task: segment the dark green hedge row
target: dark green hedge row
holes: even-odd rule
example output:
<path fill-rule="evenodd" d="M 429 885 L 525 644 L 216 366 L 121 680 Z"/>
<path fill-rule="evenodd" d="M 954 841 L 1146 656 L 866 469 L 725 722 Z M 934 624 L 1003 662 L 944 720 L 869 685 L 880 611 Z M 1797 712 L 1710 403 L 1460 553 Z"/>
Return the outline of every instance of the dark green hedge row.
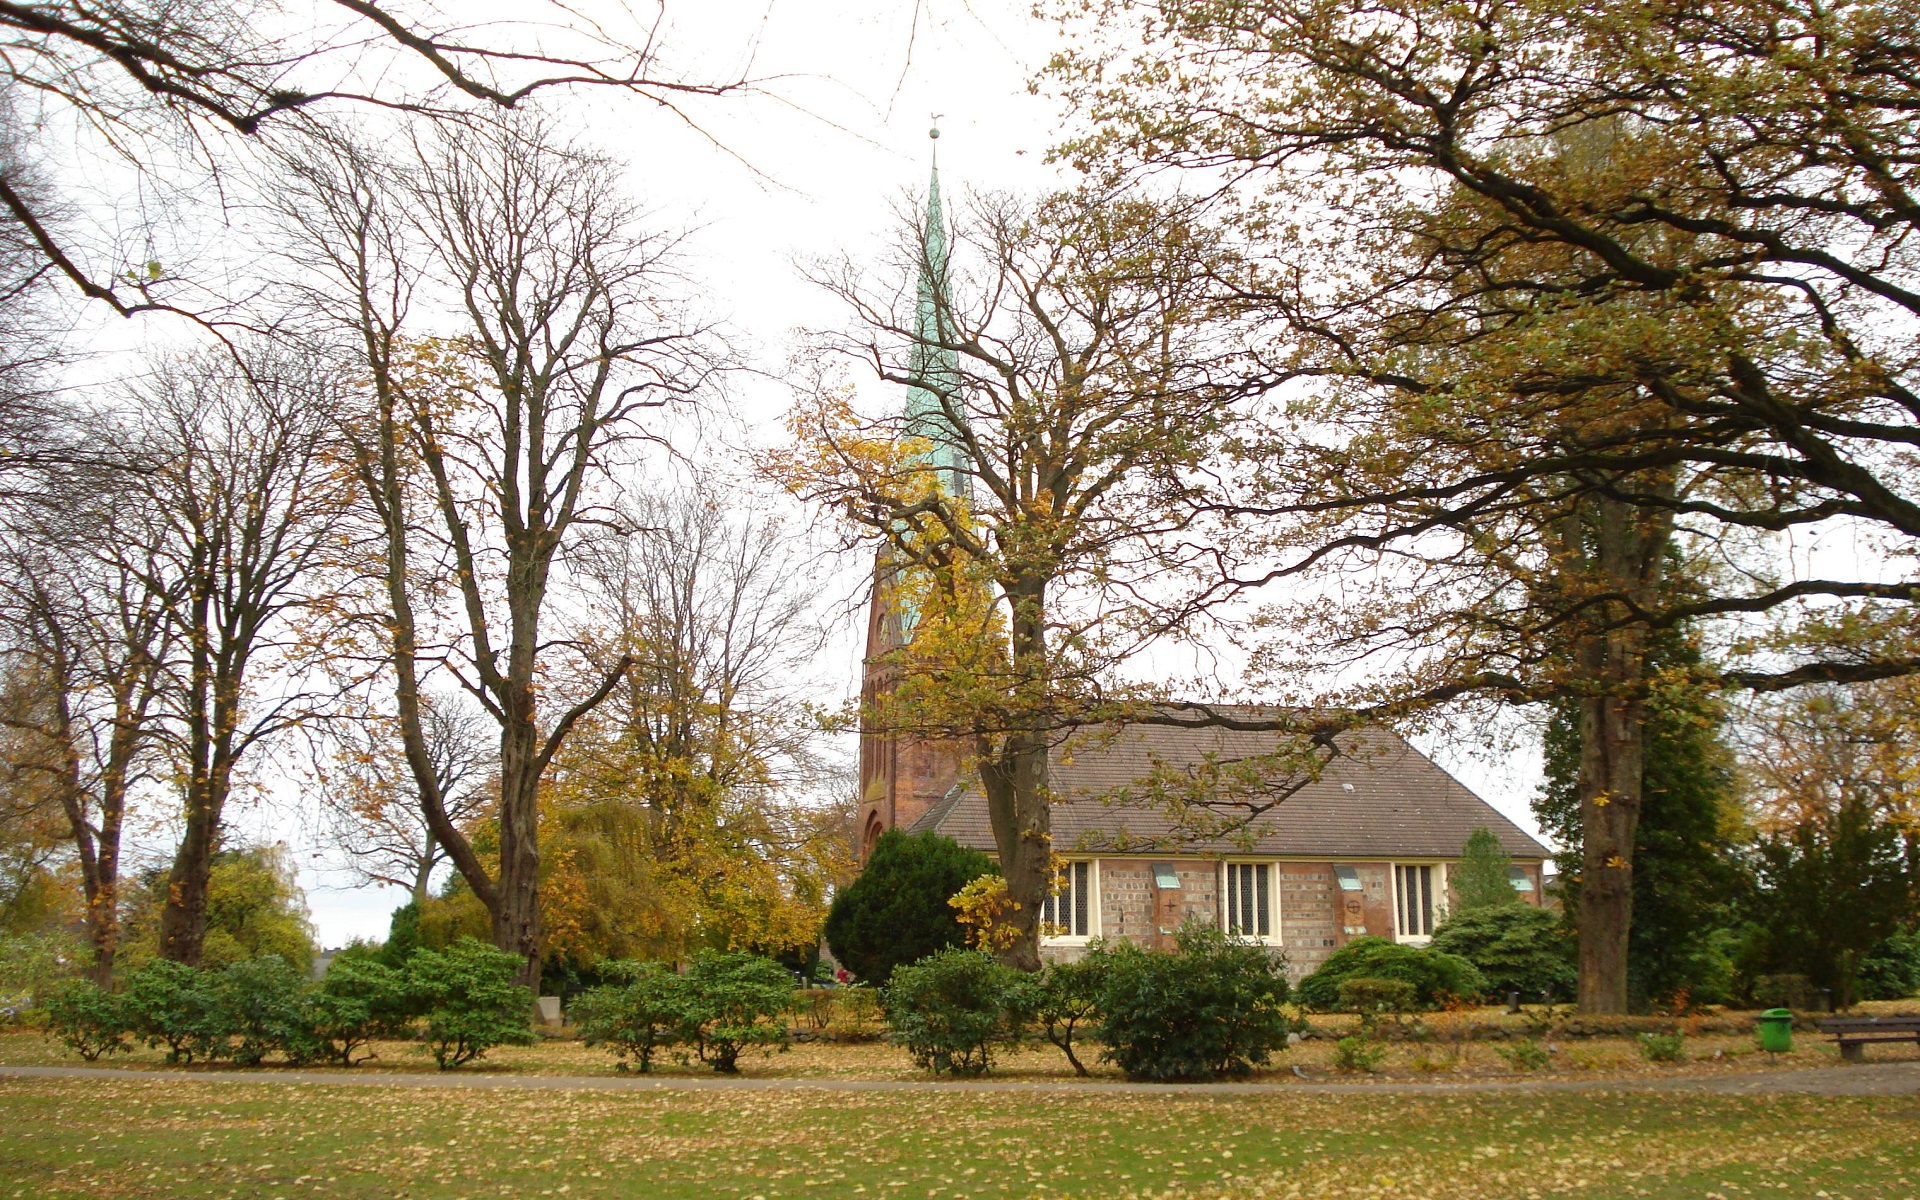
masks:
<path fill-rule="evenodd" d="M 313 983 L 278 956 L 265 956 L 206 971 L 165 960 L 151 960 L 129 975 L 122 990 L 111 993 L 83 980 L 69 980 L 45 999 L 50 1031 L 89 1062 L 137 1044 L 166 1048 L 171 1062 L 227 1060 L 254 1066 L 276 1053 L 293 1065 L 329 1061 L 348 1067 L 368 1059 L 367 1045 L 380 1038 L 421 1036 L 443 1070 L 477 1059 L 497 1045 L 531 1043 L 531 996 L 514 982 L 518 959 L 469 937 L 442 951 L 419 951 L 399 970 L 367 957 L 337 957 L 321 982 Z"/>

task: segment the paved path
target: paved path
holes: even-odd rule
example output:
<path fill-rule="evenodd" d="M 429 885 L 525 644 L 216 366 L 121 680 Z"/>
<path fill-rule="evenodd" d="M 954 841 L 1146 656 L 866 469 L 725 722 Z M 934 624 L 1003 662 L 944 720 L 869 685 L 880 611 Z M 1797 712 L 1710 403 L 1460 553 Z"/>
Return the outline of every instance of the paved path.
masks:
<path fill-rule="evenodd" d="M 346 1086 L 585 1091 L 690 1091 L 977 1092 L 1040 1094 L 1169 1094 L 1210 1096 L 1357 1094 L 1419 1095 L 1601 1091 L 1700 1092 L 1735 1095 L 1790 1093 L 1841 1096 L 1920 1096 L 1920 1063 L 1900 1062 L 1709 1076 L 1630 1077 L 1621 1079 L 1442 1082 L 1415 1081 L 1180 1084 L 1141 1084 L 1112 1081 L 894 1081 L 833 1079 L 526 1075 L 463 1073 L 433 1074 L 363 1072 L 134 1070 L 73 1066 L 0 1066 L 0 1079 L 69 1079 Z"/>

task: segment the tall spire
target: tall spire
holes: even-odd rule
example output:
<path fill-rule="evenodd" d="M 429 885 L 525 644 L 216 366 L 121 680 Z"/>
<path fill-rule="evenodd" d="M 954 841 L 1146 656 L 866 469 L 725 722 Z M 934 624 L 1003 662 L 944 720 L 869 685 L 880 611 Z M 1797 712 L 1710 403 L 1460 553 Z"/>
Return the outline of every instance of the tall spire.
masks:
<path fill-rule="evenodd" d="M 971 490 L 959 426 L 959 375 L 957 354 L 946 346 L 953 332 L 947 280 L 948 253 L 937 163 L 937 126 L 928 132 L 935 145 L 922 239 L 913 346 L 910 352 L 909 373 L 916 382 L 909 386 L 906 407 L 906 433 L 933 443 L 926 457 L 927 464 L 940 472 L 939 486 L 953 496 L 967 496 Z"/>

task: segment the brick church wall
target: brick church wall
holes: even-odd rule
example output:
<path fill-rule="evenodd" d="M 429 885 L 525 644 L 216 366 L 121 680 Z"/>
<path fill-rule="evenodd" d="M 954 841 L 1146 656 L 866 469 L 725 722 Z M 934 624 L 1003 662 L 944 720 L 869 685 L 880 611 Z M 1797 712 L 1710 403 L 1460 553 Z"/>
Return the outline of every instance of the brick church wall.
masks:
<path fill-rule="evenodd" d="M 1279 873 L 1283 940 L 1290 974 L 1296 982 L 1319 966 L 1339 944 L 1335 881 L 1330 864 L 1284 863 L 1276 864 Z"/>
<path fill-rule="evenodd" d="M 1145 941 L 1151 934 L 1154 889 L 1149 865 L 1143 861 L 1105 859 L 1100 862 L 1100 898 L 1102 929 L 1105 936 L 1115 940 Z"/>

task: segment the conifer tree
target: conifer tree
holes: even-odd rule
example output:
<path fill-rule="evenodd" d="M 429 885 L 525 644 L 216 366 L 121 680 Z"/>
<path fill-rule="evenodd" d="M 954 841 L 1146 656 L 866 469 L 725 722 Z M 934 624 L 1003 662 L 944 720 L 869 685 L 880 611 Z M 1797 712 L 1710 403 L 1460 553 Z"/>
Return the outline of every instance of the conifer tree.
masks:
<path fill-rule="evenodd" d="M 1510 871 L 1513 862 L 1490 829 L 1481 827 L 1474 830 L 1464 842 L 1459 863 L 1448 872 L 1453 895 L 1454 912 L 1459 913 L 1523 902 L 1512 886 Z"/>

